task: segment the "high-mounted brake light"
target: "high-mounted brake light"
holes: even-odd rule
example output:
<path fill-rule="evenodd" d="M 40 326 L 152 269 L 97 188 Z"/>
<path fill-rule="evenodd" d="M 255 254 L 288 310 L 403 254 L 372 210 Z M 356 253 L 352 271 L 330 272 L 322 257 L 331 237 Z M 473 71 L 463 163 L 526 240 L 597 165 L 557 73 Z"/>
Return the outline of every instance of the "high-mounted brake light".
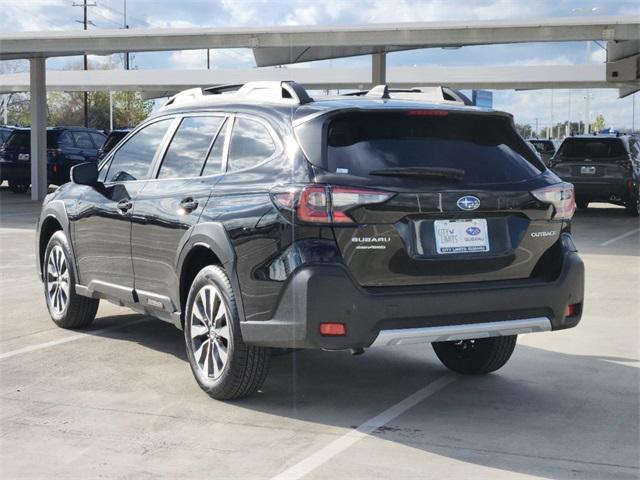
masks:
<path fill-rule="evenodd" d="M 308 223 L 335 223 L 342 224 L 355 222 L 348 212 L 356 207 L 385 202 L 395 195 L 394 193 L 361 188 L 321 185 L 310 185 L 294 189 L 273 192 L 272 197 L 275 204 L 280 208 L 296 212 L 298 220 Z"/>
<path fill-rule="evenodd" d="M 450 113 L 446 110 L 437 110 L 422 109 L 418 110 L 410 110 L 405 113 L 409 116 L 430 116 L 439 117 L 446 116 Z"/>
<path fill-rule="evenodd" d="M 572 184 L 565 182 L 560 183 L 532 191 L 532 195 L 541 202 L 552 204 L 554 208 L 553 220 L 571 220 L 576 208 L 574 192 L 574 188 Z"/>

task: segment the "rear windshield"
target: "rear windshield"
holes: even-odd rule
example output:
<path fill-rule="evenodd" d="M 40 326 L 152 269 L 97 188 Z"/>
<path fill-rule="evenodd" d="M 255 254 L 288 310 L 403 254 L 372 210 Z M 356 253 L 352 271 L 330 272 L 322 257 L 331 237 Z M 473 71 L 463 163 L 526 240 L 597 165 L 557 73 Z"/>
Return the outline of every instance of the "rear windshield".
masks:
<path fill-rule="evenodd" d="M 8 138 L 4 146 L 9 149 L 11 148 L 20 149 L 26 149 L 30 148 L 30 131 L 13 131 Z M 60 132 L 56 131 L 47 131 L 47 148 L 57 148 L 57 139 Z"/>
<path fill-rule="evenodd" d="M 600 159 L 620 157 L 626 154 L 625 146 L 621 140 L 617 138 L 604 138 L 600 139 L 586 138 L 569 138 L 564 141 L 558 153 L 561 157 Z"/>
<path fill-rule="evenodd" d="M 460 169 L 465 172 L 461 182 L 467 184 L 498 183 L 522 181 L 539 175 L 544 168 L 535 155 L 513 128 L 507 118 L 468 114 L 450 114 L 443 112 L 441 116 L 425 116 L 418 112 L 380 113 L 350 113 L 334 118 L 328 126 L 327 137 L 327 169 L 332 172 L 362 176 L 367 176 L 373 170 L 393 168 L 398 169 L 419 167 Z"/>
<path fill-rule="evenodd" d="M 107 139 L 102 146 L 103 152 L 107 153 L 112 150 L 115 145 L 123 138 L 129 133 L 127 132 L 113 132 L 109 134 Z"/>

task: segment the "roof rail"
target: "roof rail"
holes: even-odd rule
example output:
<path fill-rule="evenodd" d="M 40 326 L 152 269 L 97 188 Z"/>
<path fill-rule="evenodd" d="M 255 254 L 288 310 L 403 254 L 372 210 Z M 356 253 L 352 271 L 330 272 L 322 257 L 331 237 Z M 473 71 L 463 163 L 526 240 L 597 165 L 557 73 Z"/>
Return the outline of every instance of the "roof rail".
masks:
<path fill-rule="evenodd" d="M 238 98 L 249 98 L 268 101 L 279 101 L 301 105 L 313 101 L 303 86 L 294 81 L 255 81 L 242 84 L 235 84 L 215 86 L 204 88 L 194 88 L 182 91 L 171 97 L 162 108 L 187 103 L 191 103 L 205 99 L 212 100 L 227 98 L 231 96 Z"/>

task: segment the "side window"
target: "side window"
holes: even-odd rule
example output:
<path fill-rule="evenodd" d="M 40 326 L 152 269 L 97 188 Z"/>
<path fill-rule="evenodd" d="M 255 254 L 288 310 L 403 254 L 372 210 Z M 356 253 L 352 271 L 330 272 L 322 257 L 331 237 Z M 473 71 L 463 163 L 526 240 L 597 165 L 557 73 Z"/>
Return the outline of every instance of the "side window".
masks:
<path fill-rule="evenodd" d="M 125 143 L 122 147 L 117 150 L 112 158 L 106 177 L 107 182 L 140 180 L 148 178 L 149 171 L 156 152 L 167 130 L 173 121 L 173 119 L 165 119 L 148 125 L 139 131 Z"/>
<path fill-rule="evenodd" d="M 229 171 L 244 169 L 251 167 L 273 155 L 276 149 L 275 143 L 266 127 L 256 121 L 243 118 L 237 118 L 234 126 L 229 149 L 228 168 Z"/>
<path fill-rule="evenodd" d="M 73 135 L 77 148 L 85 148 L 94 149 L 95 147 L 88 133 L 83 131 L 73 131 Z"/>
<path fill-rule="evenodd" d="M 63 131 L 58 138 L 58 145 L 61 147 L 74 147 L 74 143 L 70 133 L 67 131 Z"/>
<path fill-rule="evenodd" d="M 199 117 L 185 117 L 174 135 L 164 157 L 159 173 L 157 178 L 176 178 L 195 177 L 199 176 L 212 143 L 220 127 L 224 121 L 224 117 L 210 116 L 203 116 Z"/>
<path fill-rule="evenodd" d="M 95 145 L 95 148 L 101 148 L 106 138 L 105 136 L 98 133 L 92 132 L 90 132 L 90 135 Z"/>
<path fill-rule="evenodd" d="M 221 173 L 223 160 L 224 148 L 228 123 L 226 121 L 221 127 L 207 158 L 205 166 L 202 172 L 202 176 L 207 176 Z"/>

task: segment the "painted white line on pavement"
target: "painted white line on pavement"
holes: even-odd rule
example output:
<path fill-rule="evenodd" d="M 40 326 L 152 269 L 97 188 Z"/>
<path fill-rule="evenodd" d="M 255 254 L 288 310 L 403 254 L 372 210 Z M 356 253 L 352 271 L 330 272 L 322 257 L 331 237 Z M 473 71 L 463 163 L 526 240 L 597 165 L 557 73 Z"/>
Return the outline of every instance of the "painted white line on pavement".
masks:
<path fill-rule="evenodd" d="M 637 228 L 620 235 L 610 239 L 600 244 L 600 246 L 607 246 L 617 241 L 632 235 L 640 232 L 640 228 Z"/>
<path fill-rule="evenodd" d="M 73 335 L 43 343 L 37 344 L 0 354 L 0 360 L 2 360 L 23 354 L 47 348 L 77 340 L 94 336 L 98 336 L 104 333 L 141 323 L 150 320 L 146 317 L 131 322 L 115 325 L 101 329 Z"/>
<path fill-rule="evenodd" d="M 360 425 L 357 429 L 350 431 L 308 457 L 272 478 L 272 480 L 299 480 L 326 462 L 376 430 L 407 411 L 425 399 L 447 386 L 459 377 L 454 374 L 450 373 L 441 377 L 417 391 L 408 397 Z"/>

